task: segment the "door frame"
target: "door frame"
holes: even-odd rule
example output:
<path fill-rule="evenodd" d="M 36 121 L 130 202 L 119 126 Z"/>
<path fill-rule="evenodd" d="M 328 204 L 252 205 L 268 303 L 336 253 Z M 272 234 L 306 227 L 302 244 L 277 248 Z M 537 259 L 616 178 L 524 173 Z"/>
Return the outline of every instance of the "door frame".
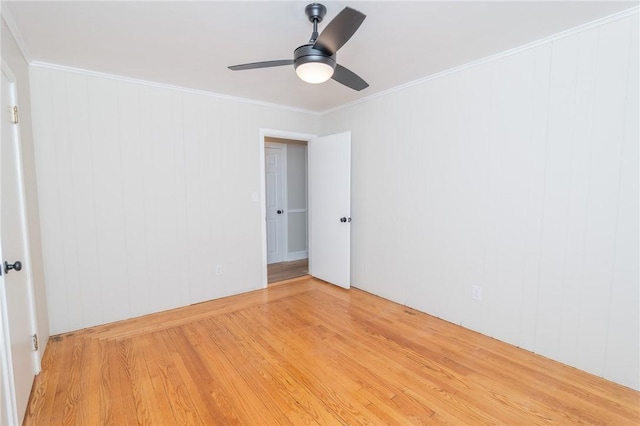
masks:
<path fill-rule="evenodd" d="M 306 141 L 317 138 L 317 135 L 311 134 L 272 129 L 259 128 L 259 143 L 260 163 L 259 167 L 260 173 L 260 192 L 259 192 L 261 208 L 261 227 L 262 249 L 262 288 L 266 288 L 268 283 L 267 262 L 267 247 L 266 224 L 266 189 L 265 166 L 265 138 L 268 137 Z M 288 247 L 289 244 L 284 245 Z"/>
<path fill-rule="evenodd" d="M 26 204 L 22 149 L 20 125 L 12 126 L 16 145 L 16 162 L 19 203 L 18 209 L 22 220 L 22 241 L 24 249 L 24 263 L 23 272 L 25 276 L 27 291 L 30 326 L 30 333 L 38 335 L 34 288 L 31 267 L 31 253 Z M 6 411 L 8 419 L 14 423 L 18 422 L 19 415 L 17 411 L 10 337 L 4 274 L 0 275 L 0 351 L 3 360 L 0 366 L 2 370 L 2 381 L 0 385 L 4 388 L 5 400 L 0 402 Z M 17 78 L 3 58 L 1 64 L 1 71 L 7 78 L 12 87 L 13 103 L 20 109 L 17 87 Z M 41 372 L 40 350 L 34 350 L 31 354 L 34 377 Z M 2 256 L 2 245 L 0 240 L 0 259 L 4 260 Z M 2 192 L 0 183 L 0 197 Z"/>
<path fill-rule="evenodd" d="M 282 179 L 280 183 L 280 189 L 282 193 L 281 201 L 284 212 L 281 235 L 282 233 L 282 261 L 286 261 L 288 257 L 288 213 L 287 174 L 287 144 L 275 142 L 265 142 L 265 149 L 270 148 L 279 149 L 281 153 L 282 167 L 282 171 L 281 175 Z M 266 180 L 265 182 L 265 219 L 266 217 Z"/>

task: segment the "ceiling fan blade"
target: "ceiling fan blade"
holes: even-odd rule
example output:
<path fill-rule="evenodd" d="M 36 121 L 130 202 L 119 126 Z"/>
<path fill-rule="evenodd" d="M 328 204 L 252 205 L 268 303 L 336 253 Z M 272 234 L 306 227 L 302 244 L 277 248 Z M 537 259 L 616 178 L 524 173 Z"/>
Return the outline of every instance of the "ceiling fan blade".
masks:
<path fill-rule="evenodd" d="M 243 70 L 263 68 L 291 65 L 293 64 L 293 60 L 276 60 L 272 61 L 267 61 L 251 63 L 231 66 L 228 67 L 229 69 L 234 71 Z"/>
<path fill-rule="evenodd" d="M 360 26 L 366 17 L 363 13 L 349 7 L 345 7 L 324 29 L 315 42 L 313 48 L 321 50 L 332 55 L 346 43 L 350 39 Z"/>
<path fill-rule="evenodd" d="M 357 91 L 361 91 L 369 86 L 369 84 L 356 74 L 348 69 L 338 64 L 336 65 L 332 79 L 344 85 Z"/>

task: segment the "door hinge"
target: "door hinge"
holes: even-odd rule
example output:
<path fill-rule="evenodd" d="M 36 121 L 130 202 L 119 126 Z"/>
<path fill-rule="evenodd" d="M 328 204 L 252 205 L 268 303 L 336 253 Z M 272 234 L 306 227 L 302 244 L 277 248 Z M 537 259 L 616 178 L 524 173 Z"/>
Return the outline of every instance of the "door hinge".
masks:
<path fill-rule="evenodd" d="M 11 122 L 15 124 L 19 123 L 18 108 L 17 106 L 13 106 L 12 109 L 12 118 Z"/>
<path fill-rule="evenodd" d="M 32 337 L 33 346 L 33 350 L 36 351 L 39 349 L 38 335 L 36 334 L 35 333 Z"/>

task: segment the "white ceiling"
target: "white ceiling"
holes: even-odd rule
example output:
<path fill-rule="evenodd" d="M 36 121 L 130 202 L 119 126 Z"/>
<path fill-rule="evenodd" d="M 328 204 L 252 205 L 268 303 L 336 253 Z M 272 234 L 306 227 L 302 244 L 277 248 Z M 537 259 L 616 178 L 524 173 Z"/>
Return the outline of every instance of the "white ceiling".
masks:
<path fill-rule="evenodd" d="M 536 1 L 470 2 L 324 1 L 328 11 L 320 30 L 347 4 L 368 16 L 357 33 L 338 53 L 337 62 L 357 73 L 371 85 L 358 93 L 331 80 L 319 85 L 305 84 L 297 78 L 293 66 L 233 72 L 227 69 L 229 65 L 276 59 L 291 59 L 293 50 L 308 41 L 312 28 L 303 11 L 308 1 L 219 2 L 167 1 L 43 1 L 2 1 L 2 9 L 31 61 L 43 62 L 246 98 L 315 111 L 324 111 L 432 74 L 531 42 L 638 5 L 638 1 L 627 2 L 605 1 Z"/>

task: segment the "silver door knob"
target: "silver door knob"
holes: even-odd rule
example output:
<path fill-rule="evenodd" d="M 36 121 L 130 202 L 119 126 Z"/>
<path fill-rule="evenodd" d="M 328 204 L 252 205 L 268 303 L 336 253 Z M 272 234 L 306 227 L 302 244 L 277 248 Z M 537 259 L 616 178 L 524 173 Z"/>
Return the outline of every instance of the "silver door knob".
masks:
<path fill-rule="evenodd" d="M 4 264 L 4 273 L 6 274 L 11 270 L 19 271 L 22 269 L 22 265 L 20 261 L 17 261 L 12 264 L 9 264 L 9 263 L 5 261 Z"/>

